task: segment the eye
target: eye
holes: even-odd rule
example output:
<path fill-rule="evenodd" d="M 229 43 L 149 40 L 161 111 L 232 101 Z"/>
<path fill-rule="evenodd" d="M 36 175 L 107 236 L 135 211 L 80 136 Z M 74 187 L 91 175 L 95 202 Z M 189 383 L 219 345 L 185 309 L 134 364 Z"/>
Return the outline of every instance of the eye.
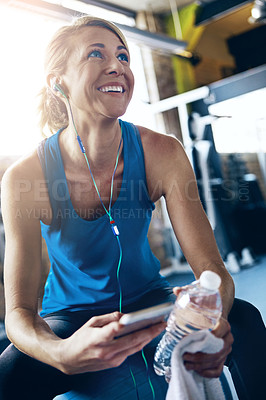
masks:
<path fill-rule="evenodd" d="M 117 58 L 119 59 L 117 60 L 128 62 L 129 60 L 129 58 L 127 54 L 123 53 L 119 54 Z"/>
<path fill-rule="evenodd" d="M 103 57 L 101 52 L 98 50 L 94 50 L 88 54 L 88 58 L 101 58 Z"/>

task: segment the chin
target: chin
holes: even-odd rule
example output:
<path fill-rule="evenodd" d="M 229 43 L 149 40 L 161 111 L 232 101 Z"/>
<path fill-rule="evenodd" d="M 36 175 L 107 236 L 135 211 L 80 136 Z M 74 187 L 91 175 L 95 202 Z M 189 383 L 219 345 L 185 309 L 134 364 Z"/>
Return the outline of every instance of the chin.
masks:
<path fill-rule="evenodd" d="M 111 112 L 110 113 L 110 109 L 108 113 L 108 111 L 104 114 L 109 118 L 116 119 L 123 116 L 126 112 L 128 110 L 124 109 L 123 110 L 119 110 Z"/>

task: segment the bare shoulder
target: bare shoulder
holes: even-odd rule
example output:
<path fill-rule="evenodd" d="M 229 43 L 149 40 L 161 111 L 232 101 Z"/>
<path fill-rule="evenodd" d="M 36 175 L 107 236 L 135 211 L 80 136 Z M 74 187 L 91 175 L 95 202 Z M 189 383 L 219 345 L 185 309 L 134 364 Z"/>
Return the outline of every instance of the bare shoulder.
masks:
<path fill-rule="evenodd" d="M 161 196 L 165 196 L 172 185 L 173 181 L 178 182 L 185 179 L 191 179 L 191 166 L 181 143 L 176 137 L 158 133 L 143 127 L 138 126 L 144 151 L 146 175 L 149 193 L 152 200 L 157 201 Z"/>
<path fill-rule="evenodd" d="M 49 203 L 45 180 L 37 152 L 37 149 L 31 153 L 19 159 L 6 170 L 3 176 L 1 184 L 1 202 L 4 219 L 7 215 L 11 218 L 14 213 L 19 213 L 20 216 L 23 216 L 23 212 L 28 216 L 30 209 L 32 214 L 40 216 L 40 209 L 47 208 L 49 209 Z"/>
<path fill-rule="evenodd" d="M 173 136 L 159 133 L 151 130 L 145 127 L 138 126 L 144 150 L 151 150 L 158 156 L 162 157 L 166 156 L 169 157 L 173 156 L 174 157 L 178 155 L 178 153 L 182 153 L 184 151 L 183 147 L 181 143 L 178 139 Z"/>
<path fill-rule="evenodd" d="M 9 186 L 13 187 L 20 185 L 28 186 L 34 182 L 44 178 L 42 170 L 39 159 L 37 154 L 37 150 L 34 151 L 27 155 L 20 158 L 10 166 L 8 167 L 3 176 L 2 181 L 2 188 L 4 189 Z"/>
<path fill-rule="evenodd" d="M 186 153 L 182 144 L 176 137 L 164 134 L 158 133 L 143 127 L 138 127 L 143 145 L 146 166 L 149 170 L 149 168 L 155 169 L 158 174 L 165 174 L 166 171 L 171 172 L 172 170 L 176 171 L 182 168 L 182 170 L 186 169 L 190 169 L 190 164 L 187 157 Z"/>

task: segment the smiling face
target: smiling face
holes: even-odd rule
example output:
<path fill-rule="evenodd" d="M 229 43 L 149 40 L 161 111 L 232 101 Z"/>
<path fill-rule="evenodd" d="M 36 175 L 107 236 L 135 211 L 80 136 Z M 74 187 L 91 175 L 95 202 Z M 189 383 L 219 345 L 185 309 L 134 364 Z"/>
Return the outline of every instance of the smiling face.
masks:
<path fill-rule="evenodd" d="M 127 49 L 116 34 L 106 28 L 90 26 L 83 28 L 77 33 L 73 37 L 71 45 L 73 49 L 68 61 L 65 74 L 62 76 L 63 84 L 67 89 L 67 94 L 74 113 L 84 114 L 88 117 L 93 119 L 101 117 L 117 118 L 125 113 L 132 96 L 134 84 L 134 78 L 130 66 L 130 57 Z"/>

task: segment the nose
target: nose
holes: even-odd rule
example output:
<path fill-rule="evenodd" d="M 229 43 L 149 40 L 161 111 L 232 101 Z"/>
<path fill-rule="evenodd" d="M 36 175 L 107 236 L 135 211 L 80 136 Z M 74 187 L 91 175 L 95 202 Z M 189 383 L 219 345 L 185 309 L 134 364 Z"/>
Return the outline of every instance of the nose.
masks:
<path fill-rule="evenodd" d="M 110 74 L 119 76 L 124 74 L 125 72 L 125 70 L 123 64 L 115 57 L 111 57 L 108 61 L 106 69 L 107 74 Z"/>

